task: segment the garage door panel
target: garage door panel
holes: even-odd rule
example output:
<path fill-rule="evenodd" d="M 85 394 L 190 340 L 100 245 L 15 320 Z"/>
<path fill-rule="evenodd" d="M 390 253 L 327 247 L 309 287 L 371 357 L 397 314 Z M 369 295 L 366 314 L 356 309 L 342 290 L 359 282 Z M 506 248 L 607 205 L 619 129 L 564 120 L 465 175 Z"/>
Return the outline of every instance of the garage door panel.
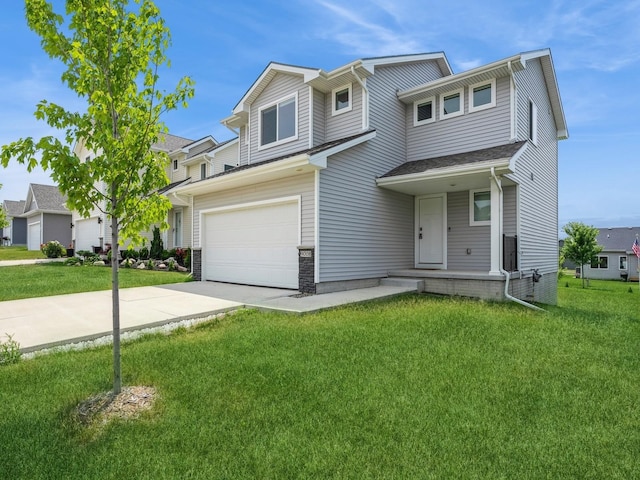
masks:
<path fill-rule="evenodd" d="M 76 250 L 87 250 L 92 251 L 93 247 L 100 245 L 99 236 L 99 225 L 96 218 L 91 219 L 77 220 L 75 224 L 76 231 L 75 236 L 76 241 L 75 246 Z"/>
<path fill-rule="evenodd" d="M 41 224 L 39 221 L 38 223 L 28 224 L 28 250 L 36 251 L 40 249 L 41 227 Z"/>
<path fill-rule="evenodd" d="M 299 240 L 299 207 L 297 202 L 271 204 L 207 214 L 204 218 L 205 245 L 203 278 L 210 280 L 289 288 L 298 288 L 298 257 L 297 248 Z"/>

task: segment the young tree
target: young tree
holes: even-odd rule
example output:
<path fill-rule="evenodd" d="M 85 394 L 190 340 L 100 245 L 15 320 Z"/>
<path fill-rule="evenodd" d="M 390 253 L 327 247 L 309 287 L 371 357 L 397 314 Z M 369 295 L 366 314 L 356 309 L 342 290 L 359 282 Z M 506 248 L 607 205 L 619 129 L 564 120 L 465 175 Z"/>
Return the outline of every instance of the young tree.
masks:
<path fill-rule="evenodd" d="M 571 222 L 563 227 L 564 232 L 568 235 L 564 243 L 561 254 L 565 258 L 574 262 L 581 267 L 582 286 L 585 287 L 585 282 L 584 265 L 589 264 L 596 255 L 602 251 L 603 247 L 598 244 L 596 238 L 599 232 L 597 228 L 578 222 Z"/>
<path fill-rule="evenodd" d="M 0 205 L 0 229 L 2 229 L 10 225 L 9 224 L 6 214 L 5 210 Z M 2 188 L 2 184 L 0 184 L 0 189 Z M 0 245 L 2 244 L 1 242 Z"/>
<path fill-rule="evenodd" d="M 186 105 L 186 101 L 194 95 L 193 82 L 187 77 L 182 78 L 172 92 L 162 91 L 158 85 L 160 68 L 170 64 L 164 53 L 170 42 L 169 31 L 152 0 L 110 0 L 66 0 L 65 15 L 56 14 L 47 0 L 25 0 L 27 24 L 40 37 L 42 46 L 49 56 L 62 62 L 66 68 L 61 80 L 82 99 L 86 100 L 86 111 L 76 112 L 44 100 L 37 105 L 35 116 L 64 133 L 63 139 L 45 137 L 35 142 L 33 138 L 24 138 L 1 148 L 0 159 L 5 167 L 12 158 L 28 166 L 29 171 L 38 164 L 52 171 L 52 176 L 68 199 L 67 205 L 87 217 L 93 208 L 98 208 L 108 215 L 111 223 L 112 266 L 113 352 L 114 373 L 113 388 L 115 395 L 121 392 L 119 291 L 117 258 L 119 241 L 124 238 L 140 240 L 140 233 L 154 223 L 166 224 L 165 218 L 171 204 L 156 191 L 169 183 L 164 168 L 168 161 L 166 155 L 152 152 L 150 146 L 167 131 L 160 119 L 163 113 Z M 78 158 L 71 148 L 81 142 L 96 155 L 88 160 Z"/>

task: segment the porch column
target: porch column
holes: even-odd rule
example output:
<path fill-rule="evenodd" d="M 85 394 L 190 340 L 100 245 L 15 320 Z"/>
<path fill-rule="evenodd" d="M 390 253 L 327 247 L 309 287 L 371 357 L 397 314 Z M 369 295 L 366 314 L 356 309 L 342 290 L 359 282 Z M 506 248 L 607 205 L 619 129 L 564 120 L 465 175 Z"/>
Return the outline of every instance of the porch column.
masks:
<path fill-rule="evenodd" d="M 491 230 L 490 234 L 491 242 L 491 260 L 490 275 L 501 275 L 500 269 L 502 250 L 502 201 L 501 178 L 492 178 L 490 195 L 491 201 Z"/>

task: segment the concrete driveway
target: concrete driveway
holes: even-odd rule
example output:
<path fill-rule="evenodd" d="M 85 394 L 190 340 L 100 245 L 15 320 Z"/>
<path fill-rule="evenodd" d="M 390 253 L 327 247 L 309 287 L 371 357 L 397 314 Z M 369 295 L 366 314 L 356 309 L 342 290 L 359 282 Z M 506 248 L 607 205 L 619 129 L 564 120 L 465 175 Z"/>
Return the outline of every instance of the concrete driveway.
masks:
<path fill-rule="evenodd" d="M 416 289 L 405 286 L 383 286 L 311 296 L 298 296 L 298 291 L 210 282 L 190 282 L 163 286 L 120 289 L 121 332 L 125 332 L 157 326 L 189 319 L 209 317 L 219 313 L 245 307 L 292 312 L 310 312 L 343 305 L 396 295 Z M 6 340 L 4 334 L 11 334 L 24 352 L 104 337 L 111 335 L 112 323 L 111 291 L 101 291 L 0 302 L 0 341 Z"/>

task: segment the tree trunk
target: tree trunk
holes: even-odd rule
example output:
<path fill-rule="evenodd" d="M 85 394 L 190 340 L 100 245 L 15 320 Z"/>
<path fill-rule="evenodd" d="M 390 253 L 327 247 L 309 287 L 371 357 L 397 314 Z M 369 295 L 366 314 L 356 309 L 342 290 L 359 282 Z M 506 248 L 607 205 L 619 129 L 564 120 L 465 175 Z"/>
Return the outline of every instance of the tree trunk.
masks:
<path fill-rule="evenodd" d="M 119 297 L 119 277 L 118 272 L 119 268 L 118 257 L 119 246 L 118 245 L 118 219 L 113 216 L 111 217 L 112 239 L 112 254 L 111 258 L 112 280 L 112 307 L 113 329 L 113 369 L 114 373 L 113 380 L 113 392 L 115 396 L 121 392 L 121 373 L 120 350 L 120 320 Z M 112 204 L 112 211 L 115 211 L 115 205 L 116 199 L 114 186 L 112 186 L 111 191 L 112 196 L 111 200 Z"/>

